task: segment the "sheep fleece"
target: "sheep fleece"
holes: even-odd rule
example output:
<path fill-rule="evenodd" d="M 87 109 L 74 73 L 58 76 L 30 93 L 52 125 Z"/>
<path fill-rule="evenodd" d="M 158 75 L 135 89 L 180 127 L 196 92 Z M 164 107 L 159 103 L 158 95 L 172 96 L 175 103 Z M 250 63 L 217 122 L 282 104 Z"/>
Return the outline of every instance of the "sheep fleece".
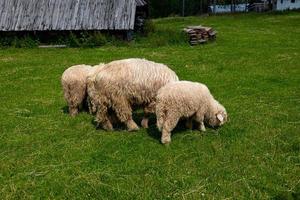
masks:
<path fill-rule="evenodd" d="M 177 75 L 165 65 L 142 59 L 137 59 L 133 58 L 122 60 L 114 61 L 105 65 L 101 72 L 97 74 L 95 81 L 95 87 L 98 92 L 98 104 L 101 104 L 100 109 L 97 110 L 97 115 L 96 120 L 101 123 L 101 122 L 105 121 L 105 115 L 107 115 L 107 107 L 112 107 L 121 122 L 127 122 L 132 120 L 132 112 L 131 105 L 139 105 L 150 106 L 156 99 L 157 91 L 166 84 L 173 81 L 178 81 Z M 156 112 L 154 108 L 152 112 Z"/>
<path fill-rule="evenodd" d="M 84 100 L 86 96 L 86 80 L 89 73 L 92 68 L 91 66 L 87 65 L 76 65 L 66 69 L 62 75 L 61 81 L 63 89 L 64 95 L 64 97 L 67 102 L 69 107 L 69 111 L 70 115 L 76 115 L 78 112 L 79 107 L 82 103 Z"/>
<path fill-rule="evenodd" d="M 219 112 L 223 116 L 226 121 L 227 117 L 225 108 L 214 99 L 209 90 L 204 84 L 187 81 L 179 81 L 177 82 L 170 83 L 161 88 L 158 92 L 156 106 L 157 126 L 159 130 L 163 132 L 162 139 L 162 143 L 170 142 L 169 133 L 174 129 L 178 122 L 180 118 L 188 118 L 193 117 L 198 123 L 203 123 L 203 120 L 207 121 L 207 123 L 213 126 L 219 126 L 223 124 L 217 120 L 216 116 Z"/>

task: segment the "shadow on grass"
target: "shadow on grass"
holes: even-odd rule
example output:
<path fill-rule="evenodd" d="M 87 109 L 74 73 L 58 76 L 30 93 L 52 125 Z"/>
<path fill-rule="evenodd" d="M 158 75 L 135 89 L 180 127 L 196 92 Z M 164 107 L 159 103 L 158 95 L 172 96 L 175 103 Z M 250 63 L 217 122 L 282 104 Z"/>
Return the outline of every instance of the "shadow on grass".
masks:
<path fill-rule="evenodd" d="M 282 192 L 278 194 L 274 197 L 271 199 L 276 200 L 299 200 L 300 198 L 300 191 L 294 191 L 296 192 L 288 191 L 290 192 L 286 191 L 284 192 Z"/>
<path fill-rule="evenodd" d="M 69 114 L 69 110 L 68 106 L 65 106 L 61 108 L 62 112 L 65 114 Z"/>
<path fill-rule="evenodd" d="M 156 121 L 155 116 L 153 120 L 154 122 L 154 123 L 149 121 L 150 126 L 149 127 L 147 130 L 147 134 L 151 137 L 159 141 L 161 140 L 161 133 L 156 126 Z M 185 120 L 180 120 L 178 124 L 177 124 L 175 128 L 172 132 L 172 136 L 176 135 L 177 134 L 181 134 L 185 133 L 190 130 L 185 127 Z M 197 131 L 196 129 L 195 131 Z"/>
<path fill-rule="evenodd" d="M 84 104 L 84 105 L 80 107 L 79 112 L 79 113 L 83 112 L 84 113 L 88 113 L 89 115 L 89 110 L 87 105 Z M 66 105 L 61 108 L 61 109 L 64 114 L 69 114 L 69 107 Z"/>

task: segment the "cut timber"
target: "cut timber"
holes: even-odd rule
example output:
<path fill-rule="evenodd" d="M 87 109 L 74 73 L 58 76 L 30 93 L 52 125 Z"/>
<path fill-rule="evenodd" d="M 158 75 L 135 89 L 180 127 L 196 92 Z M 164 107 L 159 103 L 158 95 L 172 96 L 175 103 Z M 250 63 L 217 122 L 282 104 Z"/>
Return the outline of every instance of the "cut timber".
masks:
<path fill-rule="evenodd" d="M 205 43 L 209 41 L 210 40 L 214 40 L 216 37 L 217 32 L 210 27 L 205 27 L 200 25 L 198 26 L 187 26 L 189 27 L 182 29 L 188 34 L 189 38 L 189 42 L 191 45 L 195 45 Z"/>

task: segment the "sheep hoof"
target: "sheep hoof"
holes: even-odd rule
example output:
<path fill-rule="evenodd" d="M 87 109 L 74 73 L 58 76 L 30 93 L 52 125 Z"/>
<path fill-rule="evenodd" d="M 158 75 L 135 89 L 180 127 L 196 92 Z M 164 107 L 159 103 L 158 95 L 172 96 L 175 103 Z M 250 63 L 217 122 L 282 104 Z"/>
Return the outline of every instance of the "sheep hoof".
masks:
<path fill-rule="evenodd" d="M 107 131 L 113 131 L 114 130 L 112 124 L 107 122 L 102 124 L 102 128 Z"/>
<path fill-rule="evenodd" d="M 171 138 L 167 137 L 169 138 L 163 138 L 161 139 L 161 143 L 165 145 L 169 145 L 171 142 Z"/>
<path fill-rule="evenodd" d="M 75 117 L 78 113 L 78 109 L 76 108 L 70 108 L 69 111 L 70 116 Z"/>
<path fill-rule="evenodd" d="M 139 129 L 139 127 L 138 126 L 134 127 L 128 128 L 129 133 L 130 132 L 134 131 L 138 131 Z"/>
<path fill-rule="evenodd" d="M 131 120 L 127 122 L 127 127 L 128 131 L 138 131 L 139 129 L 139 128 L 136 123 L 132 120 Z"/>
<path fill-rule="evenodd" d="M 148 119 L 143 119 L 141 123 L 141 125 L 142 127 L 147 129 L 148 127 L 149 129 L 148 123 Z"/>

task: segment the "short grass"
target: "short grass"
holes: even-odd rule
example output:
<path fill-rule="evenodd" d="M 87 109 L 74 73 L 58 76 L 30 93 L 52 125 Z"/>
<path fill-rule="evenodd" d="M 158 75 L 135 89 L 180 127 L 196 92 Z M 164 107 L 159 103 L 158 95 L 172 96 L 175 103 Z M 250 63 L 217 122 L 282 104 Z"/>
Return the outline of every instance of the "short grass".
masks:
<path fill-rule="evenodd" d="M 0 199 L 7 199 L 246 199 L 295 199 L 300 198 L 300 61 L 300 13 L 290 12 L 282 14 L 254 14 L 206 17 L 170 18 L 155 20 L 157 30 L 147 38 L 141 38 L 126 46 L 117 47 L 111 46 L 89 49 L 0 49 Z M 151 128 L 133 133 L 124 131 L 108 132 L 97 130 L 93 124 L 93 117 L 86 113 L 81 113 L 77 118 L 71 118 L 65 113 L 66 107 L 60 83 L 60 76 L 67 67 L 78 63 L 94 64 L 130 57 L 142 57 L 169 65 L 181 79 L 203 82 L 208 85 L 215 97 L 227 108 L 230 118 L 230 122 L 216 131 L 209 129 L 205 135 L 195 131 L 186 130 L 181 126 L 173 133 L 171 146 L 167 147 L 160 144 L 160 135 L 155 126 L 155 116 L 151 121 Z M 218 32 L 217 41 L 203 46 L 192 47 L 175 39 L 185 25 L 212 25 Z M 138 122 L 142 113 L 135 113 L 135 117 Z"/>

